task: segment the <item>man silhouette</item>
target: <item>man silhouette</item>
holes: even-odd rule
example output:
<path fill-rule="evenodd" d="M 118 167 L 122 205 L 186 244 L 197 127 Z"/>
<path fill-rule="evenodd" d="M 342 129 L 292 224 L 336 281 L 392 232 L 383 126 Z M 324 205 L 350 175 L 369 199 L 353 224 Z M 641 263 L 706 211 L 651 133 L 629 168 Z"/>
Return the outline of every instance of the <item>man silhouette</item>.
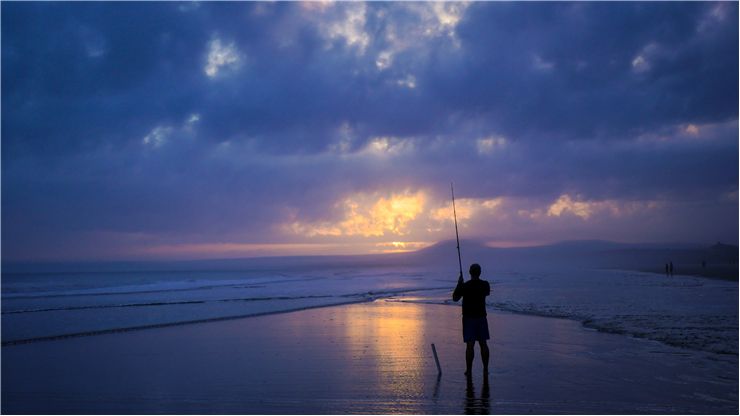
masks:
<path fill-rule="evenodd" d="M 458 302 L 462 297 L 463 325 L 463 338 L 466 345 L 466 376 L 470 377 L 472 373 L 472 366 L 474 358 L 474 351 L 475 341 L 479 342 L 484 374 L 488 375 L 489 349 L 486 342 L 490 339 L 484 298 L 490 294 L 490 286 L 488 282 L 480 279 L 481 267 L 477 264 L 472 264 L 469 269 L 471 279 L 465 283 L 461 272 L 456 288 L 453 293 L 453 301 Z"/>

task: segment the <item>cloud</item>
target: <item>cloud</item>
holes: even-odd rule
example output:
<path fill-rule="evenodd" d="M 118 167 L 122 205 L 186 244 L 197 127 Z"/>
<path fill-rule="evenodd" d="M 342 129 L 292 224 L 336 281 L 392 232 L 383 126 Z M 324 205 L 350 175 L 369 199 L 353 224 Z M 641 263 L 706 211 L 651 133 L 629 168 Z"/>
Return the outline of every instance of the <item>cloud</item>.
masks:
<path fill-rule="evenodd" d="M 701 33 L 709 31 L 721 24 L 731 12 L 730 13 L 729 7 L 722 2 L 714 2 L 709 8 L 705 10 L 703 15 L 697 23 L 697 31 Z"/>
<path fill-rule="evenodd" d="M 549 221 L 548 217 L 554 219 L 572 217 L 584 222 L 594 221 L 597 217 L 603 220 L 604 217 L 628 217 L 647 212 L 662 209 L 665 205 L 664 201 L 654 200 L 641 200 L 633 201 L 608 199 L 600 200 L 590 200 L 577 196 L 572 196 L 568 194 L 562 194 L 554 201 L 544 207 L 538 207 L 531 209 L 517 209 L 517 215 L 539 222 Z"/>
<path fill-rule="evenodd" d="M 408 75 L 405 77 L 397 80 L 396 83 L 400 86 L 405 87 L 411 89 L 415 89 L 417 85 L 416 82 L 416 77 L 412 75 Z"/>
<path fill-rule="evenodd" d="M 652 67 L 651 61 L 661 58 L 661 54 L 666 53 L 660 49 L 659 45 L 654 42 L 651 42 L 642 48 L 637 56 L 632 61 L 631 63 L 634 73 L 643 73 L 649 71 Z"/>
<path fill-rule="evenodd" d="M 428 242 L 413 242 L 393 241 L 389 242 L 377 243 L 375 245 L 376 251 L 382 253 L 399 253 L 419 250 L 428 247 L 434 243 Z"/>
<path fill-rule="evenodd" d="M 309 18 L 315 21 L 318 27 L 320 32 L 327 42 L 327 47 L 331 47 L 334 41 L 340 40 L 344 42 L 348 47 L 353 48 L 360 54 L 364 54 L 371 40 L 370 34 L 366 30 L 366 20 L 367 7 L 365 3 L 361 2 L 357 2 L 338 4 L 331 2 L 307 2 L 302 4 L 303 8 L 307 10 L 309 14 Z"/>
<path fill-rule="evenodd" d="M 423 30 L 425 35 L 430 36 L 446 35 L 454 39 L 456 35 L 456 28 L 464 16 L 466 11 L 471 2 L 463 1 L 461 2 L 433 2 L 425 4 L 417 4 L 412 6 L 415 11 L 420 15 L 423 22 Z"/>
<path fill-rule="evenodd" d="M 336 222 L 325 222 L 309 224 L 304 224 L 300 222 L 293 222 L 287 226 L 292 232 L 310 237 L 317 236 L 354 236 L 375 237 L 389 235 L 403 236 L 408 233 L 409 224 L 423 211 L 426 197 L 422 192 L 411 193 L 407 191 L 400 194 L 392 194 L 388 197 L 375 194 L 353 194 L 337 204 L 343 213 L 341 219 Z"/>
<path fill-rule="evenodd" d="M 414 151 L 414 145 L 413 140 L 393 137 L 375 137 L 370 139 L 366 146 L 358 152 L 361 155 L 367 155 L 379 157 L 384 157 L 397 156 L 406 153 L 410 153 Z"/>
<path fill-rule="evenodd" d="M 688 124 L 685 128 L 685 132 L 691 135 L 698 136 L 700 131 L 699 129 L 696 125 L 692 124 Z"/>
<path fill-rule="evenodd" d="M 156 148 L 162 146 L 167 140 L 170 136 L 173 130 L 173 127 L 163 126 L 157 126 L 149 133 L 142 140 L 143 144 Z"/>
<path fill-rule="evenodd" d="M 596 210 L 609 209 L 614 212 L 615 210 L 614 206 L 608 202 L 591 202 L 575 201 L 568 195 L 562 195 L 553 204 L 548 207 L 547 214 L 549 216 L 560 216 L 566 213 L 572 214 L 587 220 Z"/>
<path fill-rule="evenodd" d="M 233 43 L 223 45 L 220 38 L 215 38 L 209 42 L 208 47 L 207 61 L 204 70 L 205 74 L 209 77 L 212 78 L 216 77 L 223 68 L 232 69 L 237 68 L 242 60 L 241 54 L 238 51 Z"/>
<path fill-rule="evenodd" d="M 476 143 L 478 152 L 480 154 L 490 154 L 497 150 L 506 147 L 508 141 L 503 137 L 489 136 L 489 137 L 477 139 Z"/>
<path fill-rule="evenodd" d="M 86 3 L 9 3 L 3 6 L 2 38 L 3 110 L 3 196 L 4 256 L 30 256 L 64 245 L 72 253 L 126 251 L 141 243 L 121 236 L 148 234 L 147 247 L 187 244 L 205 249 L 211 244 L 273 244 L 351 242 L 368 250 L 391 248 L 374 244 L 449 239 L 448 183 L 460 185 L 459 213 L 464 230 L 507 242 L 555 240 L 574 235 L 598 238 L 716 240 L 736 240 L 737 200 L 738 174 L 737 18 L 736 3 L 246 3 L 203 3 L 183 11 L 180 3 L 101 5 Z M 412 218 L 397 213 L 388 205 L 394 198 L 423 195 L 423 204 Z"/>
<path fill-rule="evenodd" d="M 200 120 L 200 114 L 194 113 L 189 115 L 179 128 L 168 125 L 158 125 L 142 138 L 142 143 L 145 147 L 157 149 L 161 147 L 167 143 L 176 135 L 180 137 L 188 136 L 192 137 L 195 133 L 196 126 Z"/>
<path fill-rule="evenodd" d="M 533 63 L 533 67 L 537 70 L 544 71 L 548 71 L 552 70 L 555 66 L 554 63 L 545 60 L 539 56 L 540 55 L 535 54 L 532 59 Z"/>
<path fill-rule="evenodd" d="M 638 55 L 638 56 L 634 58 L 632 62 L 632 66 L 635 72 L 644 72 L 649 70 L 650 69 L 650 65 L 649 63 L 643 55 Z"/>
<path fill-rule="evenodd" d="M 496 211 L 501 205 L 503 200 L 502 198 L 488 199 L 465 198 L 456 200 L 454 210 L 450 203 L 444 201 L 444 207 L 434 209 L 429 212 L 429 218 L 438 223 L 449 223 L 454 221 L 455 215 L 459 221 L 463 223 L 467 220 L 471 220 L 474 216 L 485 215 L 490 215 Z"/>

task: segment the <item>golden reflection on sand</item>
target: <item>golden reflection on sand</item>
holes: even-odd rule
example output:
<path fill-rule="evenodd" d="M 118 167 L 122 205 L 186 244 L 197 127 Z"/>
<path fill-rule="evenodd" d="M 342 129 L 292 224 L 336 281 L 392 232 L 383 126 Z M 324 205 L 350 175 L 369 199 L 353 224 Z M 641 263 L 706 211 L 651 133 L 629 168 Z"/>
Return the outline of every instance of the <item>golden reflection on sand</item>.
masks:
<path fill-rule="evenodd" d="M 414 304 L 380 301 L 372 308 L 346 308 L 346 334 L 350 345 L 363 349 L 361 356 L 362 360 L 357 364 L 362 366 L 367 365 L 374 367 L 377 382 L 376 391 L 385 397 L 394 396 L 400 401 L 417 398 L 423 394 L 424 384 L 422 378 L 424 365 L 428 364 L 425 360 L 426 349 L 430 348 L 425 338 L 426 321 L 423 306 Z"/>

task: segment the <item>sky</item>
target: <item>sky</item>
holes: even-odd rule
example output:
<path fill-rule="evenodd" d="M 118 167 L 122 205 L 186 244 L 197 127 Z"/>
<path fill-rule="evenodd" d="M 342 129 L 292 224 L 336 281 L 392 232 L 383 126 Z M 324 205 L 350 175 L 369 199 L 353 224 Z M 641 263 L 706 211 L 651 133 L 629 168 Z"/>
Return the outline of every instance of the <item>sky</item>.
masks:
<path fill-rule="evenodd" d="M 738 3 L 412 3 L 408 2 L 354 3 L 2 2 L 2 261 L 181 259 L 290 255 L 378 253 L 418 249 L 454 237 L 449 184 L 454 181 L 460 236 L 503 247 L 543 244 L 566 240 L 595 239 L 628 242 L 738 243 Z"/>

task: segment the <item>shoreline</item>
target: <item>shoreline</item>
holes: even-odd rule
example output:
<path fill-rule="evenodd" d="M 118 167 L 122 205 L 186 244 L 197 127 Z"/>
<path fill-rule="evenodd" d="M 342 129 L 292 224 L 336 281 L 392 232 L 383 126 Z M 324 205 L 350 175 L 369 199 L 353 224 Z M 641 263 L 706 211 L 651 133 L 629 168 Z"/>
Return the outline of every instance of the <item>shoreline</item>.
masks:
<path fill-rule="evenodd" d="M 78 332 L 5 341 L 0 344 L 3 348 L 13 346 L 78 338 L 93 337 L 102 335 L 131 332 L 209 323 L 292 313 L 315 309 L 328 308 L 381 301 L 414 304 L 432 305 L 452 307 L 459 307 L 458 303 L 412 300 L 408 300 L 401 297 L 393 297 L 399 294 L 403 296 L 414 292 L 439 290 L 439 288 L 426 288 L 407 291 L 401 293 L 397 291 L 381 292 L 368 292 L 365 298 L 335 303 L 303 306 L 281 310 L 190 320 L 144 325 Z M 582 328 L 606 334 L 625 336 L 631 338 L 657 342 L 667 346 L 691 351 L 732 356 L 738 356 L 738 351 L 728 352 L 703 349 L 665 339 L 659 339 L 631 330 L 610 327 L 593 323 L 592 318 L 551 312 L 541 312 L 534 310 L 521 310 L 494 303 L 488 306 L 490 313 L 501 313 L 544 318 L 563 319 L 578 323 Z M 622 269 L 606 269 L 610 270 L 624 270 Z M 385 298 L 381 295 L 390 295 Z"/>
<path fill-rule="evenodd" d="M 624 329 L 617 329 L 599 325 L 592 322 L 590 318 L 585 318 L 576 316 L 543 313 L 535 311 L 525 311 L 509 309 L 499 306 L 490 306 L 493 310 L 488 311 L 503 314 L 510 314 L 546 318 L 567 320 L 579 323 L 583 329 L 594 331 L 605 334 L 623 336 L 634 339 L 655 342 L 666 346 L 689 351 L 690 352 L 698 352 L 710 354 L 717 354 L 723 356 L 739 356 L 738 351 L 729 352 L 709 350 L 699 348 L 665 339 L 660 339 L 652 338 L 648 335 Z M 425 304 L 436 304 L 431 302 Z"/>
<path fill-rule="evenodd" d="M 664 270 L 663 271 L 655 269 L 645 268 L 636 269 L 614 268 L 610 268 L 605 270 L 618 270 L 635 271 L 660 275 L 670 278 L 678 276 L 682 276 L 720 280 L 734 282 L 739 282 L 738 268 L 737 266 L 733 267 L 730 265 L 721 268 L 711 267 L 704 269 L 698 266 L 688 267 L 681 265 L 682 271 L 681 273 L 676 273 L 672 276 L 667 276 Z M 690 272 L 686 272 L 686 270 L 690 270 Z"/>
<path fill-rule="evenodd" d="M 207 323 L 241 319 L 298 312 L 306 310 L 339 306 L 350 305 L 360 303 L 372 302 L 374 300 L 369 299 L 365 300 L 357 300 L 325 305 L 314 305 L 284 310 L 265 312 L 258 312 L 249 314 L 201 319 L 148 325 L 144 325 L 82 332 L 47 336 L 7 341 L 3 341 L 0 346 L 5 347 L 43 342 L 63 340 L 67 339 L 98 336 L 103 335 L 155 329 Z"/>
<path fill-rule="evenodd" d="M 501 413 L 737 413 L 737 356 L 708 359 L 709 354 L 675 348 L 654 342 L 589 330 L 576 321 L 495 311 L 490 313 L 492 357 L 487 388 L 477 356 L 471 384 L 463 377 L 465 348 L 460 337 L 460 310 L 440 305 L 378 300 L 247 318 L 19 345 L 4 349 L 2 413 L 72 413 L 81 414 L 132 413 L 316 414 L 369 413 L 455 414 L 469 411 Z M 443 373 L 438 379 L 430 344 L 436 344 Z"/>

